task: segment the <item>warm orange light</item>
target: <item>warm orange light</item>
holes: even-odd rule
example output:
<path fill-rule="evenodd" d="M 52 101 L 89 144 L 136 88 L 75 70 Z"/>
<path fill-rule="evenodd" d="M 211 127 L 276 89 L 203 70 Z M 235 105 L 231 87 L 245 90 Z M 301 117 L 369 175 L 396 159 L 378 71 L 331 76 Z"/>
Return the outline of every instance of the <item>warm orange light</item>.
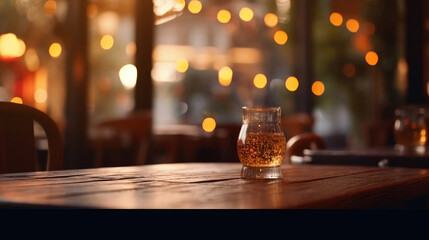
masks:
<path fill-rule="evenodd" d="M 97 16 L 96 21 L 99 33 L 102 35 L 108 35 L 106 34 L 114 35 L 119 27 L 120 21 L 120 17 L 118 13 L 114 11 L 104 11 Z"/>
<path fill-rule="evenodd" d="M 126 64 L 120 69 L 119 74 L 120 80 L 123 85 L 126 89 L 131 89 L 135 87 L 137 79 L 137 69 L 134 65 L 130 64 Z"/>
<path fill-rule="evenodd" d="M 346 26 L 349 31 L 353 33 L 357 32 L 359 29 L 359 22 L 357 20 L 353 19 L 349 19 L 346 23 Z"/>
<path fill-rule="evenodd" d="M 23 104 L 23 100 L 19 97 L 13 97 L 10 102 L 21 104 Z"/>
<path fill-rule="evenodd" d="M 41 88 L 37 89 L 34 93 L 34 98 L 37 103 L 45 103 L 47 100 L 47 91 L 44 89 Z"/>
<path fill-rule="evenodd" d="M 245 7 L 240 10 L 239 15 L 240 19 L 242 19 L 242 20 L 247 22 L 252 20 L 253 18 L 254 13 L 253 12 L 250 8 L 246 7 Z"/>
<path fill-rule="evenodd" d="M 292 76 L 292 77 L 287 78 L 285 82 L 285 86 L 287 90 L 293 92 L 297 90 L 299 86 L 299 82 L 297 78 Z"/>
<path fill-rule="evenodd" d="M 254 78 L 254 83 L 255 87 L 259 88 L 263 88 L 265 87 L 267 83 L 267 79 L 265 75 L 261 74 L 257 74 Z"/>
<path fill-rule="evenodd" d="M 202 8 L 202 4 L 201 2 L 196 0 L 191 0 L 193 1 L 190 1 L 188 5 L 188 9 L 191 13 L 196 14 L 200 12 Z"/>
<path fill-rule="evenodd" d="M 355 75 L 356 69 L 354 65 L 349 63 L 347 64 L 345 64 L 343 68 L 343 73 L 348 77 L 353 77 Z"/>
<path fill-rule="evenodd" d="M 175 1 L 176 3 L 175 7 L 177 8 L 177 11 L 181 11 L 185 8 L 186 4 L 185 0 L 177 0 Z"/>
<path fill-rule="evenodd" d="M 50 15 L 54 15 L 56 11 L 57 7 L 56 2 L 55 0 L 49 0 L 45 2 L 44 6 L 44 10 L 45 14 Z"/>
<path fill-rule="evenodd" d="M 32 71 L 36 71 L 38 68 L 40 64 L 40 61 L 36 50 L 32 48 L 29 48 L 26 52 L 24 58 L 26 65 L 28 69 L 28 70 Z"/>
<path fill-rule="evenodd" d="M 176 60 L 175 66 L 177 71 L 183 73 L 187 71 L 189 66 L 189 64 L 187 60 L 183 58 L 179 58 L 181 59 Z"/>
<path fill-rule="evenodd" d="M 331 24 L 333 24 L 335 26 L 339 26 L 343 23 L 343 19 L 342 15 L 336 12 L 335 12 L 330 15 L 330 20 Z"/>
<path fill-rule="evenodd" d="M 88 4 L 86 11 L 87 17 L 88 18 L 93 18 L 97 15 L 98 11 L 98 8 L 96 4 L 92 3 Z"/>
<path fill-rule="evenodd" d="M 213 132 L 216 127 L 216 122 L 213 118 L 207 117 L 209 118 L 205 118 L 202 123 L 202 127 L 204 131 L 209 132 Z"/>
<path fill-rule="evenodd" d="M 50 56 L 56 58 L 60 56 L 62 51 L 62 48 L 60 44 L 58 43 L 54 43 L 50 45 L 49 52 Z"/>
<path fill-rule="evenodd" d="M 377 54 L 375 52 L 371 51 L 370 51 L 366 54 L 365 59 L 366 61 L 369 65 L 374 66 L 378 63 L 378 59 L 379 59 Z"/>
<path fill-rule="evenodd" d="M 313 94 L 317 96 L 321 96 L 324 92 L 325 91 L 325 87 L 323 83 L 319 81 L 315 81 L 312 85 L 312 90 Z"/>
<path fill-rule="evenodd" d="M 276 15 L 272 13 L 267 13 L 264 18 L 264 23 L 265 21 L 266 26 L 271 27 L 275 27 L 278 23 L 278 19 L 277 15 Z"/>
<path fill-rule="evenodd" d="M 218 12 L 217 17 L 218 21 L 222 23 L 227 23 L 229 22 L 231 18 L 231 13 L 227 10 L 223 9 Z"/>
<path fill-rule="evenodd" d="M 100 45 L 104 50 L 108 50 L 112 48 L 114 44 L 114 37 L 113 39 L 112 35 L 107 34 L 102 37 L 100 41 Z"/>
<path fill-rule="evenodd" d="M 220 85 L 225 86 L 229 86 L 232 81 L 233 73 L 232 69 L 226 66 L 220 69 L 218 73 L 218 80 Z"/>
<path fill-rule="evenodd" d="M 287 41 L 288 40 L 288 36 L 287 33 L 281 30 L 277 31 L 274 35 L 274 39 L 276 43 L 280 45 L 284 45 Z"/>
<path fill-rule="evenodd" d="M 135 55 L 136 50 L 136 46 L 135 42 L 130 42 L 132 43 L 127 44 L 125 51 L 128 57 L 129 56 L 131 57 Z"/>
<path fill-rule="evenodd" d="M 7 34 L 0 35 L 0 57 L 6 59 L 12 59 L 20 57 L 25 53 L 26 47 L 24 41 L 20 39 L 18 39 L 16 35 L 12 33 L 5 33 Z"/>
<path fill-rule="evenodd" d="M 16 52 L 17 56 L 18 57 L 19 57 L 23 56 L 26 50 L 26 46 L 23 40 L 21 39 L 17 39 L 18 41 L 18 48 Z"/>

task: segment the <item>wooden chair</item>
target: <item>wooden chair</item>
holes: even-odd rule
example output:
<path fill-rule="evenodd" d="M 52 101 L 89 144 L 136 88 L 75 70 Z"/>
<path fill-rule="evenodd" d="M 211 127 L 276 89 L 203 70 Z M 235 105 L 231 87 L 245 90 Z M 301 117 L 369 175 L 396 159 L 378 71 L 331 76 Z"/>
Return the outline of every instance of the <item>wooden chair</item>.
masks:
<path fill-rule="evenodd" d="M 63 142 L 61 134 L 55 122 L 46 114 L 34 108 L 26 105 L 8 102 L 0 102 L 0 173 L 26 172 L 44 170 L 61 170 L 63 167 Z M 48 144 L 48 154 L 46 162 L 46 166 L 41 166 L 40 162 L 37 158 L 36 142 L 34 132 L 34 123 L 36 122 L 44 129 Z"/>
<path fill-rule="evenodd" d="M 141 165 L 147 162 L 149 147 L 151 141 L 152 127 L 152 114 L 149 112 L 135 112 L 123 118 L 109 120 L 99 123 L 96 127 L 98 134 L 93 140 L 94 158 L 93 167 L 128 165 Z M 127 149 L 132 152 L 132 158 L 130 163 L 126 163 L 120 159 L 120 152 Z M 112 161 L 110 165 L 103 162 L 107 152 Z"/>
<path fill-rule="evenodd" d="M 296 135 L 287 141 L 286 152 L 285 163 L 301 163 L 305 160 L 303 158 L 305 149 L 315 150 L 316 149 L 326 149 L 326 144 L 324 139 L 318 135 L 311 132 L 306 132 L 308 133 L 304 133 Z"/>

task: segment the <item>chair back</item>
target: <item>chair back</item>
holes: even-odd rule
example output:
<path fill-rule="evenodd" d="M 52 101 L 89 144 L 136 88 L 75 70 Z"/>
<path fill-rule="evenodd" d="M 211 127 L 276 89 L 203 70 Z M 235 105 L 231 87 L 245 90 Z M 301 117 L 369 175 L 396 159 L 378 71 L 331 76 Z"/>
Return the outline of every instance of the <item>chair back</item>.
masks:
<path fill-rule="evenodd" d="M 151 141 L 152 127 L 152 115 L 150 111 L 143 111 L 141 112 L 134 112 L 127 116 L 122 118 L 103 121 L 96 126 L 97 131 L 109 130 L 112 133 L 108 135 L 99 135 L 94 140 L 94 147 L 95 153 L 93 167 L 99 167 L 106 166 L 103 160 L 107 157 L 113 158 L 110 166 L 115 166 L 122 165 L 119 152 L 129 147 L 133 152 L 132 161 L 131 165 L 141 165 L 147 162 L 149 147 Z M 110 156 L 106 156 L 106 152 L 111 152 Z"/>
<path fill-rule="evenodd" d="M 59 129 L 54 121 L 46 114 L 39 110 L 27 105 L 8 102 L 0 102 L 0 173 L 26 172 L 44 170 L 59 170 L 63 169 L 63 140 Z M 46 166 L 42 166 L 37 157 L 37 152 L 34 131 L 34 123 L 36 122 L 41 126 L 45 133 L 48 144 L 48 153 L 46 162 Z"/>
<path fill-rule="evenodd" d="M 325 149 L 326 145 L 325 140 L 320 136 L 314 133 L 310 132 L 299 134 L 294 136 L 287 141 L 286 150 L 286 157 L 285 159 L 286 163 L 300 163 L 303 161 L 304 151 L 306 149 L 314 150 L 319 149 Z"/>

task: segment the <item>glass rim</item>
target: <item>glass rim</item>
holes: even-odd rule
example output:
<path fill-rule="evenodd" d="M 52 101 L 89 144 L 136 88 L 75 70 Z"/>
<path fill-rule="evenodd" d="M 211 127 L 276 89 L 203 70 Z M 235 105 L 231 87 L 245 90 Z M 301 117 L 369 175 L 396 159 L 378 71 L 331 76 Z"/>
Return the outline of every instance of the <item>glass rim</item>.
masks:
<path fill-rule="evenodd" d="M 243 109 L 242 110 L 250 111 L 261 112 L 266 112 L 279 111 L 282 109 L 279 107 L 263 107 L 259 106 L 255 107 L 249 107 L 245 106 L 241 108 Z"/>
<path fill-rule="evenodd" d="M 406 106 L 402 106 L 395 109 L 395 111 L 394 111 L 396 115 L 399 115 L 411 112 L 426 113 L 427 111 L 427 107 L 423 105 L 404 105 Z"/>

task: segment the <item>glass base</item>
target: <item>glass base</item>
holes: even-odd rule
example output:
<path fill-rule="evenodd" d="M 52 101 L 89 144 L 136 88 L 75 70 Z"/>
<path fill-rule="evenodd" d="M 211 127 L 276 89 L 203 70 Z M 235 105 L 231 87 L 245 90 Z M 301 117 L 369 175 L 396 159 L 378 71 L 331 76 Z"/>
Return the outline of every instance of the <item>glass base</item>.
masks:
<path fill-rule="evenodd" d="M 426 146 L 421 146 L 423 145 L 417 146 L 407 146 L 399 144 L 396 144 L 394 148 L 395 148 L 395 150 L 401 153 L 408 153 L 421 154 L 425 154 L 426 150 Z"/>
<path fill-rule="evenodd" d="M 248 179 L 281 179 L 282 177 L 281 166 L 273 167 L 255 167 L 243 166 L 241 172 L 241 178 Z"/>

